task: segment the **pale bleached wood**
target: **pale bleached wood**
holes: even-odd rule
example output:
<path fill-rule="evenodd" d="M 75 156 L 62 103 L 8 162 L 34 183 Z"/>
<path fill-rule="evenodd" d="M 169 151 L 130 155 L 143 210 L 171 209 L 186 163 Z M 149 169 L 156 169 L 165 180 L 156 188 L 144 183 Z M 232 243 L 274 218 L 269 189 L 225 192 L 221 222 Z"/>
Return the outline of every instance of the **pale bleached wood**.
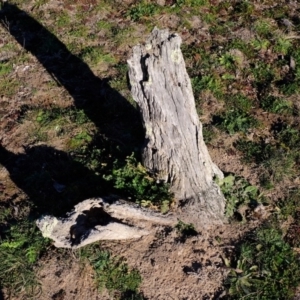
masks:
<path fill-rule="evenodd" d="M 168 30 L 160 30 L 155 28 L 144 45 L 138 45 L 133 48 L 132 56 L 128 59 L 130 84 L 133 98 L 138 104 L 141 113 L 146 134 L 146 139 L 142 154 L 144 166 L 157 174 L 158 178 L 170 184 L 172 192 L 177 200 L 178 215 L 185 221 L 189 221 L 198 226 L 220 223 L 224 222 L 224 212 L 225 200 L 218 187 L 213 180 L 214 176 L 224 177 L 222 173 L 212 161 L 203 140 L 202 127 L 197 114 L 190 80 L 186 70 L 184 59 L 180 49 L 181 39 L 177 34 L 170 34 Z"/>

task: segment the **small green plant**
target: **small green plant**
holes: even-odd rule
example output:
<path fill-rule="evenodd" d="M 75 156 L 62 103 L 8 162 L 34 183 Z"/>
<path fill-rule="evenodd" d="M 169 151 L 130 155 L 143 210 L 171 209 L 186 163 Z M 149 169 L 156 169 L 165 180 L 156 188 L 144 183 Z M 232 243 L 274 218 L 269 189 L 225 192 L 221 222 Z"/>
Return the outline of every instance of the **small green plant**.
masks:
<path fill-rule="evenodd" d="M 249 114 L 242 111 L 238 109 L 234 109 L 227 111 L 217 120 L 216 125 L 219 125 L 220 128 L 226 131 L 230 134 L 233 134 L 237 132 L 247 132 L 249 128 L 253 127 L 257 125 L 257 121 Z"/>
<path fill-rule="evenodd" d="M 300 189 L 295 189 L 293 190 L 289 190 L 287 194 L 286 198 L 282 199 L 277 203 L 277 207 L 279 211 L 279 218 L 288 219 L 290 216 L 294 219 L 298 216 L 300 207 Z M 296 220 L 299 222 L 300 220 Z"/>
<path fill-rule="evenodd" d="M 176 5 L 180 6 L 184 6 L 197 7 L 203 6 L 208 4 L 208 1 L 206 0 L 176 0 Z"/>
<path fill-rule="evenodd" d="M 265 38 L 269 38 L 272 36 L 274 28 L 273 27 L 269 20 L 262 19 L 258 19 L 254 24 L 254 29 L 257 34 Z"/>
<path fill-rule="evenodd" d="M 233 57 L 230 53 L 226 53 L 222 55 L 219 59 L 220 64 L 225 67 L 225 68 L 229 70 L 233 70 L 235 67 L 235 60 L 234 55 Z"/>
<path fill-rule="evenodd" d="M 267 159 L 271 153 L 272 149 L 272 147 L 270 144 L 266 144 L 262 139 L 260 142 L 248 141 L 244 140 L 240 139 L 242 140 L 237 141 L 235 145 L 235 146 L 238 150 L 242 152 L 243 156 L 243 160 L 248 163 L 256 162 L 258 164 Z"/>
<path fill-rule="evenodd" d="M 179 220 L 178 219 L 178 223 L 175 226 L 175 228 L 179 234 L 180 233 L 183 236 L 187 236 L 185 237 L 197 235 L 197 232 L 193 224 L 191 223 L 184 223 L 183 221 Z"/>
<path fill-rule="evenodd" d="M 255 50 L 259 51 L 261 50 L 266 51 L 270 45 L 270 44 L 269 40 L 265 39 L 256 39 L 254 40 L 253 40 L 251 44 Z"/>
<path fill-rule="evenodd" d="M 293 299 L 295 293 L 295 289 L 298 285 L 300 280 L 300 275 L 299 260 L 291 247 L 287 243 L 283 241 L 281 232 L 273 226 L 259 228 L 250 238 L 238 247 L 235 260 L 231 264 L 232 269 L 227 279 L 226 285 L 231 299 Z"/>
<path fill-rule="evenodd" d="M 254 9 L 254 5 L 249 1 L 243 1 L 241 2 L 237 2 L 234 4 L 232 13 L 234 13 L 241 16 L 246 19 L 250 18 L 252 14 Z"/>
<path fill-rule="evenodd" d="M 101 29 L 110 30 L 111 30 L 112 26 L 113 25 L 109 22 L 104 20 L 99 20 L 97 23 L 97 28 Z"/>
<path fill-rule="evenodd" d="M 292 43 L 287 39 L 280 37 L 276 42 L 275 46 L 274 47 L 274 51 L 282 55 L 287 55 L 292 46 Z"/>
<path fill-rule="evenodd" d="M 50 109 L 41 109 L 27 112 L 23 119 L 35 118 L 36 124 L 35 129 L 30 134 L 34 140 L 46 142 L 52 136 L 61 136 L 69 134 L 73 131 L 74 137 L 67 142 L 69 147 L 74 150 L 75 149 L 90 142 L 92 138 L 89 132 L 92 132 L 87 127 L 91 125 L 90 121 L 86 115 L 83 110 L 71 109 L 67 109 L 55 107 Z M 78 134 L 78 129 L 76 130 L 74 129 L 80 126 L 80 131 Z"/>
<path fill-rule="evenodd" d="M 228 104 L 235 110 L 239 110 L 246 113 L 251 111 L 250 110 L 252 109 L 253 105 L 252 101 L 247 97 L 241 94 L 236 94 L 238 95 L 227 95 L 226 98 L 226 104 Z"/>
<path fill-rule="evenodd" d="M 82 259 L 87 259 L 93 268 L 95 272 L 95 279 L 97 286 L 100 290 L 105 288 L 112 294 L 116 293 L 127 294 L 132 294 L 135 298 L 132 299 L 142 299 L 140 298 L 136 298 L 139 296 L 137 292 L 142 279 L 138 271 L 134 269 L 130 269 L 122 258 L 114 257 L 107 251 L 100 249 L 98 245 L 90 245 L 78 251 L 79 257 Z"/>
<path fill-rule="evenodd" d="M 297 127 L 289 126 L 291 125 L 286 125 L 284 126 L 283 126 L 282 130 L 277 133 L 276 137 L 279 141 L 283 149 L 290 150 L 299 151 L 300 149 L 300 141 L 299 130 Z"/>
<path fill-rule="evenodd" d="M 19 82 L 18 84 L 17 80 L 13 79 L 8 76 L 4 76 L 1 78 L 0 89 L 0 95 L 4 95 L 9 97 L 15 94 L 18 88 Z"/>
<path fill-rule="evenodd" d="M 104 177 L 105 179 L 114 183 L 114 187 L 119 190 L 126 195 L 135 199 L 139 203 L 146 206 L 151 204 L 155 205 L 159 205 L 163 213 L 167 211 L 171 202 L 171 196 L 168 190 L 168 186 L 165 184 L 158 181 L 149 174 L 146 170 L 141 164 L 137 162 L 133 155 L 126 158 L 126 164 L 123 166 L 121 166 L 119 161 L 115 161 L 113 169 L 111 174 Z"/>
<path fill-rule="evenodd" d="M 220 187 L 226 199 L 226 206 L 225 213 L 226 217 L 231 218 L 237 213 L 241 216 L 243 221 L 245 221 L 246 217 L 241 209 L 246 206 L 248 207 L 252 206 L 256 206 L 262 199 L 262 194 L 259 194 L 258 188 L 249 184 L 244 178 L 240 177 L 236 177 L 231 174 L 222 179 L 217 178 L 216 181 Z"/>
<path fill-rule="evenodd" d="M 299 92 L 299 80 L 295 80 L 294 82 L 293 80 L 288 82 L 287 82 L 281 85 L 279 85 L 279 89 L 281 90 L 284 95 L 290 96 L 294 94 L 298 94 Z"/>
<path fill-rule="evenodd" d="M 25 221 L 21 221 L 16 224 L 11 226 L 6 230 L 4 232 L 4 237 L 0 241 L 0 280 L 2 287 L 7 288 L 12 295 L 18 294 L 22 291 L 25 291 L 28 297 L 37 296 L 40 292 L 38 279 L 36 277 L 34 269 L 36 263 L 49 244 L 49 240 L 43 238 L 39 230 L 38 230 L 33 222 Z"/>
<path fill-rule="evenodd" d="M 193 89 L 195 94 L 198 93 L 203 90 L 209 90 L 218 98 L 222 97 L 223 93 L 223 89 L 222 87 L 221 80 L 216 76 L 209 75 L 205 75 L 201 77 L 196 77 L 192 78 L 192 83 Z"/>
<path fill-rule="evenodd" d="M 287 100 L 270 95 L 268 96 L 263 98 L 260 102 L 261 107 L 265 110 L 273 113 L 277 113 L 282 114 L 280 113 L 287 114 L 292 114 L 293 112 L 293 107 L 291 102 Z"/>
<path fill-rule="evenodd" d="M 11 216 L 12 212 L 12 209 L 9 207 L 0 206 L 0 225 L 3 224 L 5 224 L 9 216 Z M 1 196 L 1 192 L 0 194 Z"/>
<path fill-rule="evenodd" d="M 134 21 L 138 21 L 142 18 L 151 16 L 155 14 L 159 11 L 159 6 L 153 3 L 146 3 L 145 1 L 141 1 L 141 2 L 136 5 L 135 5 L 128 10 L 127 15 L 130 19 Z"/>
<path fill-rule="evenodd" d="M 79 57 L 81 58 L 88 63 L 92 65 L 96 65 L 101 63 L 114 64 L 116 61 L 114 57 L 109 53 L 105 53 L 105 51 L 100 47 L 93 47 L 89 46 L 81 50 Z"/>
<path fill-rule="evenodd" d="M 252 72 L 254 76 L 255 80 L 256 83 L 263 84 L 267 84 L 271 82 L 273 80 L 274 76 L 274 72 L 271 66 L 267 64 L 263 63 L 258 63 L 256 64 L 255 65 L 253 69 L 252 67 Z"/>
<path fill-rule="evenodd" d="M 50 125 L 48 126 L 60 125 L 64 125 L 68 123 L 75 123 L 78 125 L 82 125 L 90 121 L 83 110 L 72 109 L 52 108 L 52 109 L 45 110 L 47 109 L 42 109 L 38 110 L 35 114 L 35 118 L 38 123 L 43 126 Z"/>
<path fill-rule="evenodd" d="M 59 27 L 64 27 L 69 25 L 71 21 L 69 14 L 68 14 L 64 12 L 60 14 L 59 14 L 56 21 L 56 25 Z"/>
<path fill-rule="evenodd" d="M 77 134 L 71 139 L 69 144 L 69 148 L 74 150 L 82 147 L 85 145 L 86 145 L 92 141 L 92 136 L 86 131 L 81 131 L 81 132 Z"/>
<path fill-rule="evenodd" d="M 8 75 L 13 69 L 12 64 L 8 63 L 0 62 L 0 77 L 3 76 Z"/>

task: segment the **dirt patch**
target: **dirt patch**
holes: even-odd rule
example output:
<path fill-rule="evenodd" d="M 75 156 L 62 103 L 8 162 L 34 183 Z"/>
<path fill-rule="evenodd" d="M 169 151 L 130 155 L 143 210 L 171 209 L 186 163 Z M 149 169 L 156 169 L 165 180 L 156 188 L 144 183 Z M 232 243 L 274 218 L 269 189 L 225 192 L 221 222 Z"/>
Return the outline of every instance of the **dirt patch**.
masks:
<path fill-rule="evenodd" d="M 137 240 L 109 242 L 102 242 L 101 246 L 105 249 L 111 251 L 114 255 L 125 258 L 130 267 L 138 269 L 143 279 L 140 289 L 146 299 L 219 299 L 224 293 L 223 283 L 230 269 L 224 265 L 224 259 L 234 246 L 234 240 L 238 239 L 252 227 L 237 224 L 217 227 L 212 230 L 200 232 L 195 236 L 182 240 L 179 234 L 171 228 L 162 227 L 155 233 Z M 76 259 L 71 251 L 61 251 L 65 254 L 48 257 L 43 260 L 41 268 L 38 272 L 42 287 L 42 294 L 37 298 L 42 300 L 59 299 L 100 299 L 107 300 L 112 299 L 106 291 L 99 292 L 96 288 L 91 267 Z"/>
<path fill-rule="evenodd" d="M 99 293 L 95 286 L 93 278 L 93 269 L 87 264 L 82 264 L 74 258 L 72 260 L 72 253 L 68 255 L 50 257 L 43 262 L 42 268 L 38 271 L 38 275 L 41 281 L 42 288 L 42 292 L 38 297 L 38 299 L 47 300 L 90 299 L 110 299 L 106 293 Z"/>

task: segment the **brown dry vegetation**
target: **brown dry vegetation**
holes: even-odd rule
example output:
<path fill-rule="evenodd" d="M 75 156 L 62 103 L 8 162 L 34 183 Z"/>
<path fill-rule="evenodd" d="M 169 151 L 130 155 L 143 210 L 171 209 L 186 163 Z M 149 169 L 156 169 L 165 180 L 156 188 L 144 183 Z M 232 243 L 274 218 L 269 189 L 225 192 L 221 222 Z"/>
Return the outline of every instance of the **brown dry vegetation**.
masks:
<path fill-rule="evenodd" d="M 300 172 L 299 103 L 300 65 L 300 4 L 296 1 L 267 1 L 169 0 L 151 1 L 85 0 L 67 1 L 45 0 L 14 0 L 0 11 L 0 234 L 3 245 L 7 240 L 9 228 L 29 219 L 33 220 L 45 212 L 61 217 L 78 202 L 91 197 L 115 194 L 135 200 L 135 194 L 125 189 L 118 189 L 114 182 L 105 180 L 113 173 L 116 159 L 122 167 L 126 158 L 133 153 L 138 153 L 143 140 L 143 130 L 139 116 L 127 85 L 126 62 L 132 47 L 145 39 L 155 26 L 177 32 L 183 39 L 183 52 L 192 82 L 199 116 L 204 126 L 204 134 L 212 159 L 226 175 L 231 173 L 246 180 L 247 184 L 241 183 L 237 201 L 229 197 L 228 201 L 233 206 L 229 224 L 206 231 L 199 229 L 196 236 L 181 238 L 174 228 L 155 228 L 153 235 L 134 241 L 101 243 L 101 249 L 106 249 L 115 256 L 125 258 L 130 269 L 138 269 L 143 280 L 138 290 L 142 298 L 117 291 L 97 290 L 95 282 L 95 272 L 88 262 L 88 256 L 76 252 L 53 249 L 50 243 L 42 247 L 33 265 L 38 280 L 31 285 L 29 280 L 19 280 L 19 284 L 0 282 L 4 299 L 176 299 L 231 299 L 224 284 L 229 273 L 234 269 L 239 245 L 264 223 L 275 223 L 285 241 L 299 253 L 300 242 L 299 195 Z M 259 188 L 255 199 L 244 199 L 243 190 L 250 184 Z M 246 299 L 266 299 L 257 294 Z M 263 203 L 263 213 L 254 210 Z"/>

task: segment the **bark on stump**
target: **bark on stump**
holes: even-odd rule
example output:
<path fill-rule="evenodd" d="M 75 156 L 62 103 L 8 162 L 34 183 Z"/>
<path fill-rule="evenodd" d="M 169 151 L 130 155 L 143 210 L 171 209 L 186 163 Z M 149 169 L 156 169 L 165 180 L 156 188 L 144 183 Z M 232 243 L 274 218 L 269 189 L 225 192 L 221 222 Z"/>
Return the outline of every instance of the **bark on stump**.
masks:
<path fill-rule="evenodd" d="M 180 49 L 181 39 L 177 34 L 169 34 L 169 30 L 159 30 L 155 28 L 145 45 L 134 46 L 132 55 L 128 61 L 129 69 L 129 77 L 132 95 L 134 99 L 138 104 L 142 117 L 146 133 L 146 140 L 142 154 L 144 166 L 157 174 L 158 178 L 170 184 L 171 190 L 174 194 L 179 210 L 179 218 L 186 222 L 192 222 L 198 227 L 224 222 L 224 214 L 225 200 L 219 188 L 213 181 L 214 176 L 224 177 L 222 173 L 210 158 L 207 148 L 203 140 L 202 127 L 197 114 L 190 80 L 186 70 L 184 60 Z"/>

